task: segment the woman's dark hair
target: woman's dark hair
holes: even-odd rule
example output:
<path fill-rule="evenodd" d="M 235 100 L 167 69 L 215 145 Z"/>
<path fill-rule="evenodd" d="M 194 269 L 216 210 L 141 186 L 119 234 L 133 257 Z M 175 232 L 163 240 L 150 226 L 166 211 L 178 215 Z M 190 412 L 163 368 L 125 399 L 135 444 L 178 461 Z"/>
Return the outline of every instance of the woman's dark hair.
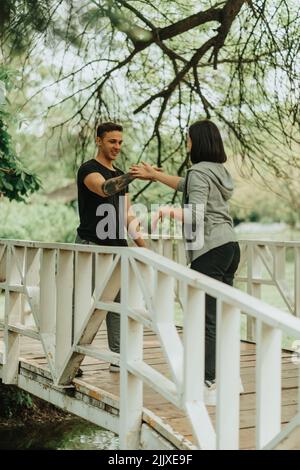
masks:
<path fill-rule="evenodd" d="M 105 122 L 98 125 L 97 130 L 97 137 L 101 137 L 107 132 L 118 131 L 122 132 L 123 131 L 123 127 L 119 124 L 111 122 Z"/>
<path fill-rule="evenodd" d="M 222 139 L 219 131 L 216 125 L 212 122 L 208 120 L 201 121 L 198 121 L 192 124 L 189 128 L 189 135 L 192 141 L 191 156 L 191 160 L 193 164 L 198 163 L 202 161 L 206 161 L 219 163 L 223 163 L 227 161 L 227 157 L 224 148 Z"/>

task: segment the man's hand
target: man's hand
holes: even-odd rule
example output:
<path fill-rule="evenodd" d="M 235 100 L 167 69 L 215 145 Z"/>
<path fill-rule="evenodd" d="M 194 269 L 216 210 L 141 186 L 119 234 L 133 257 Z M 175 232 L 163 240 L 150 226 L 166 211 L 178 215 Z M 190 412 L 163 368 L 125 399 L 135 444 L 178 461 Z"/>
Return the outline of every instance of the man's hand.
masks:
<path fill-rule="evenodd" d="M 149 163 L 142 162 L 141 165 L 132 165 L 132 166 L 129 173 L 136 178 L 144 180 L 148 180 L 155 181 L 156 179 L 157 174 L 162 172 L 162 168 L 154 167 L 148 164 Z"/>

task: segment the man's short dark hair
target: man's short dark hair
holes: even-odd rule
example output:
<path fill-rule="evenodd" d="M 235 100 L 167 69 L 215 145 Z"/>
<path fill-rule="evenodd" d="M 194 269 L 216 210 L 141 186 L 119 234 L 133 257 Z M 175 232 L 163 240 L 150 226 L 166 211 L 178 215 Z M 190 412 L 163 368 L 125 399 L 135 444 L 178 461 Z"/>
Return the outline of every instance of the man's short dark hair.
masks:
<path fill-rule="evenodd" d="M 198 163 L 202 161 L 206 161 L 218 163 L 224 163 L 228 160 L 225 152 L 221 135 L 217 126 L 212 122 L 208 120 L 204 120 L 202 121 L 198 121 L 192 124 L 189 129 L 189 135 L 192 141 L 191 156 L 191 160 L 193 164 Z"/>
<path fill-rule="evenodd" d="M 122 132 L 123 130 L 123 129 L 122 125 L 112 122 L 106 122 L 99 124 L 97 127 L 97 137 L 101 137 L 107 132 L 117 131 Z"/>

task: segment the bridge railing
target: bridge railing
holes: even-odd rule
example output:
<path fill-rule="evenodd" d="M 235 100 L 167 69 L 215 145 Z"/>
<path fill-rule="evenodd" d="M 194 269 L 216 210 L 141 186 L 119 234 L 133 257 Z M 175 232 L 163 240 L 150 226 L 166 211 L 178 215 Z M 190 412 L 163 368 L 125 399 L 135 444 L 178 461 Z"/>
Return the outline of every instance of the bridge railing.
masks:
<path fill-rule="evenodd" d="M 268 299 L 268 303 L 273 304 L 273 299 L 277 298 L 277 303 L 281 302 L 281 308 L 300 318 L 300 241 L 288 241 L 284 242 L 267 240 L 259 240 L 243 239 L 239 241 L 241 249 L 241 260 L 235 281 L 235 285 L 240 287 L 244 286 L 246 292 L 251 295 L 261 299 L 263 296 L 263 286 L 268 286 L 269 292 Z M 158 253 L 181 264 L 186 265 L 185 251 L 182 239 L 169 238 L 165 239 L 161 238 L 151 240 L 151 248 Z M 246 328 L 246 335 L 245 339 L 249 341 L 255 341 L 255 320 L 251 317 L 247 317 Z M 180 303 L 181 294 L 180 284 L 178 284 L 176 291 L 177 297 Z"/>
<path fill-rule="evenodd" d="M 136 248 L 116 248 L 63 244 L 50 244 L 1 240 L 0 245 L 0 289 L 5 290 L 5 298 L 3 372 L 3 383 L 17 383 L 21 336 L 26 336 L 38 341 L 42 344 L 54 385 L 65 386 L 70 384 L 85 355 L 120 365 L 120 447 L 127 449 L 139 449 L 143 402 L 143 384 L 147 385 L 184 412 L 189 420 L 197 447 L 201 449 L 239 449 L 240 399 L 240 314 L 244 313 L 256 320 L 257 361 L 256 366 L 256 406 L 257 448 L 262 448 L 281 439 L 281 333 L 287 333 L 300 340 L 300 320 L 267 304 L 256 298 L 198 273 L 148 250 Z M 204 379 L 205 299 L 206 293 L 217 299 L 217 392 L 216 425 L 213 425 L 203 400 Z M 100 348 L 92 343 L 108 310 L 121 313 L 121 355 Z M 143 357 L 143 327 L 149 328 L 155 332 L 168 365 L 168 373 L 162 373 Z M 173 288 L 179 283 L 184 320 L 182 340 L 174 323 L 175 296 Z M 25 304 L 34 317 L 34 325 L 26 325 Z M 121 287 L 121 302 L 114 301 Z M 299 425 L 299 414 L 295 424 Z"/>

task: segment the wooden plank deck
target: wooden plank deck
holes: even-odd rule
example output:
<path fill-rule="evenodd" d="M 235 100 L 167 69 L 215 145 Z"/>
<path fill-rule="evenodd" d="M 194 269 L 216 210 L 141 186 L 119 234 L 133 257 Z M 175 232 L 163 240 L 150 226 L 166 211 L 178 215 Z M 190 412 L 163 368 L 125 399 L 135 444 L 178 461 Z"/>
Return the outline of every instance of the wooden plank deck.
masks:
<path fill-rule="evenodd" d="M 240 359 L 241 369 L 241 376 L 245 391 L 241 396 L 240 405 L 241 410 L 240 417 L 240 449 L 253 449 L 255 445 L 255 417 L 256 413 L 255 394 L 255 362 L 256 358 L 255 345 L 250 343 L 242 342 Z M 82 377 L 74 380 L 75 388 L 79 391 L 100 400 L 105 396 L 107 402 L 118 408 L 119 396 L 119 374 L 109 372 L 108 368 L 109 364 L 86 356 L 81 366 L 84 373 Z M 184 413 L 168 402 L 149 387 L 144 386 L 144 406 L 173 428 L 178 433 L 193 443 L 192 431 Z M 297 413 L 297 392 L 299 367 L 291 362 L 291 353 L 282 350 L 282 427 Z M 157 337 L 153 332 L 145 330 L 144 335 L 144 360 L 155 369 L 169 376 L 169 370 Z M 38 371 L 47 375 L 47 363 L 39 342 L 23 337 L 21 341 L 21 356 Z M 100 329 L 92 345 L 103 349 L 108 348 L 105 327 Z M 215 425 L 215 408 L 209 406 L 208 411 Z M 0 332 L 2 338 L 4 332 Z"/>

